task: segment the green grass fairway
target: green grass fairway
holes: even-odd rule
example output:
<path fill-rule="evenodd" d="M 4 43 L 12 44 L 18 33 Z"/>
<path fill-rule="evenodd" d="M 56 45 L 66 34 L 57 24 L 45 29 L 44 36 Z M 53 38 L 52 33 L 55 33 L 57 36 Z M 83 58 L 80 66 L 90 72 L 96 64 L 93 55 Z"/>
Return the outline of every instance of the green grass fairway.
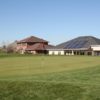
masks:
<path fill-rule="evenodd" d="M 0 57 L 0 100 L 100 100 L 100 57 L 84 56 L 14 56 L 8 57 L 4 56 L 6 57 Z"/>

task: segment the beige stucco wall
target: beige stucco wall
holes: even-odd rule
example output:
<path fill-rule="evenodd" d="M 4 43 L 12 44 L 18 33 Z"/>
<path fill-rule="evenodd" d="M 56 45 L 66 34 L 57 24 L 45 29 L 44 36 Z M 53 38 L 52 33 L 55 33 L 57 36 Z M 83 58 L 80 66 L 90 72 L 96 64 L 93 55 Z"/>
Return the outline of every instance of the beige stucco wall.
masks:
<path fill-rule="evenodd" d="M 64 55 L 64 51 L 61 51 L 61 55 Z"/>
<path fill-rule="evenodd" d="M 100 51 L 100 45 L 94 45 L 90 47 L 94 50 L 92 51 Z"/>
<path fill-rule="evenodd" d="M 53 51 L 49 51 L 49 55 L 53 55 Z"/>
<path fill-rule="evenodd" d="M 59 51 L 55 50 L 57 51 L 49 50 L 49 55 L 64 55 L 64 51 Z"/>
<path fill-rule="evenodd" d="M 36 51 L 31 51 L 32 54 L 36 54 Z"/>
<path fill-rule="evenodd" d="M 27 43 L 23 43 L 21 44 L 17 44 L 17 50 L 25 50 L 27 47 Z"/>

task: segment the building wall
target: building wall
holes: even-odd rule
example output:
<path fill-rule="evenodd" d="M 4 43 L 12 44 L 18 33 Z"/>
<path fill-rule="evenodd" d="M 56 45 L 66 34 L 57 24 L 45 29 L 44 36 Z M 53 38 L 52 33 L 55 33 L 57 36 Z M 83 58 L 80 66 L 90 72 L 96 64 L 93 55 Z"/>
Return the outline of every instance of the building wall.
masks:
<path fill-rule="evenodd" d="M 61 51 L 61 55 L 64 55 L 64 51 Z"/>
<path fill-rule="evenodd" d="M 94 51 L 100 51 L 100 45 L 93 45 L 95 46 L 91 46 L 91 47 L 93 50 Z"/>
<path fill-rule="evenodd" d="M 89 51 L 79 50 L 75 51 L 77 50 L 64 50 L 66 51 L 60 50 L 62 51 L 58 50 L 59 51 L 55 50 L 57 51 L 53 50 L 49 50 L 49 55 L 67 55 L 65 56 L 69 55 L 67 56 L 72 55 L 70 56 L 77 55 L 92 55 L 92 51 Z"/>
<path fill-rule="evenodd" d="M 64 55 L 64 51 L 59 51 L 55 50 L 57 51 L 49 50 L 49 55 Z"/>
<path fill-rule="evenodd" d="M 67 50 L 69 51 L 65 51 L 65 55 L 74 55 L 74 51 L 72 50 Z"/>
<path fill-rule="evenodd" d="M 36 54 L 36 51 L 31 51 L 32 54 Z"/>
<path fill-rule="evenodd" d="M 53 55 L 53 52 L 55 51 L 49 51 L 49 55 Z"/>
<path fill-rule="evenodd" d="M 17 50 L 23 49 L 24 51 L 27 47 L 27 43 L 19 43 L 21 44 L 17 44 Z"/>
<path fill-rule="evenodd" d="M 93 51 L 92 50 L 92 55 L 95 56 L 100 56 L 100 45 L 92 45 L 91 47 Z"/>
<path fill-rule="evenodd" d="M 25 52 L 26 47 L 27 49 L 27 43 L 18 43 L 17 45 L 17 49 L 16 52 L 17 50 L 20 54 L 24 54 Z"/>

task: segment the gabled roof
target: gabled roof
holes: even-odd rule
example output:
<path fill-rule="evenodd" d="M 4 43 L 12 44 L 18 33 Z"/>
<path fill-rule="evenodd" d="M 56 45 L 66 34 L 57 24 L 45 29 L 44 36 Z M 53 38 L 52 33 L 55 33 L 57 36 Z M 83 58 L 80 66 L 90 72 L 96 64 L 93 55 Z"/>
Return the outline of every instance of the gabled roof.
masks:
<path fill-rule="evenodd" d="M 49 48 L 54 47 L 52 45 L 48 45 L 41 43 L 36 43 L 36 44 L 29 46 L 26 48 L 26 52 L 27 51 L 40 50 L 47 50 Z"/>
<path fill-rule="evenodd" d="M 33 50 L 44 50 L 45 49 L 43 44 L 40 43 L 36 43 L 36 44 L 29 46 L 28 46 L 26 50 L 32 51 Z"/>
<path fill-rule="evenodd" d="M 49 48 L 54 48 L 56 46 L 50 45 L 45 45 L 46 50 L 51 49 Z"/>
<path fill-rule="evenodd" d="M 100 39 L 97 38 L 92 36 L 80 36 L 82 37 L 78 37 L 69 41 L 62 43 L 56 46 L 54 49 L 75 49 L 79 50 L 80 48 L 80 50 L 85 49 L 89 49 L 91 45 L 100 45 Z M 52 49 L 53 49 L 53 48 L 52 47 Z"/>
<path fill-rule="evenodd" d="M 38 43 L 41 42 L 49 42 L 43 39 L 40 39 L 40 38 L 33 36 L 31 36 L 29 37 L 19 41 L 18 43 L 24 43 L 35 42 L 35 43 L 38 42 Z"/>

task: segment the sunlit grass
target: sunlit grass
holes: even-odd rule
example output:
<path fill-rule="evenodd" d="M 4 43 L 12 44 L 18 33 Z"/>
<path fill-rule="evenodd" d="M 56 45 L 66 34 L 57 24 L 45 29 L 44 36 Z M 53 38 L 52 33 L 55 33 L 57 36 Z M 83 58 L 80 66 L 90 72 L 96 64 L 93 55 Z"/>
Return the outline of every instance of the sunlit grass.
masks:
<path fill-rule="evenodd" d="M 21 56 L 1 57 L 0 60 L 0 100 L 100 100 L 100 94 L 99 96 L 100 90 L 100 57 L 84 56 L 45 56 L 41 55 L 43 56 Z"/>

